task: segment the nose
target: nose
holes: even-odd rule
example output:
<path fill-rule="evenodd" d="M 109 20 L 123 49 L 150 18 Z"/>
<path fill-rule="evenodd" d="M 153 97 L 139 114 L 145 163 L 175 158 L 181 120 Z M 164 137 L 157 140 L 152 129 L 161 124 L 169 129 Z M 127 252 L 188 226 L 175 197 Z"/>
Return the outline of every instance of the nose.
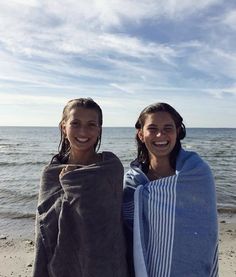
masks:
<path fill-rule="evenodd" d="M 165 131 L 162 129 L 158 129 L 156 133 L 156 136 L 159 137 L 160 137 L 160 136 L 165 134 Z"/>
<path fill-rule="evenodd" d="M 87 127 L 82 125 L 80 127 L 79 125 L 78 132 L 80 135 L 84 135 L 87 134 Z"/>

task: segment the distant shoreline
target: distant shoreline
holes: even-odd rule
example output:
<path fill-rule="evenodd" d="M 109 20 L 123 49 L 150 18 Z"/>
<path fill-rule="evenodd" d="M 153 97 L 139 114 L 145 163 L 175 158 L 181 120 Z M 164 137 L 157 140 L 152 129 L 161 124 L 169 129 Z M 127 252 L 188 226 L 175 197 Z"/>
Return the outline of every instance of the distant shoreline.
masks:
<path fill-rule="evenodd" d="M 17 126 L 11 125 L 1 125 L 0 128 L 6 128 L 4 127 L 9 128 L 60 128 L 57 126 L 31 126 L 25 125 L 27 126 L 21 125 Z M 186 129 L 236 129 L 236 127 L 186 127 Z M 134 126 L 103 126 L 103 128 L 132 128 L 136 129 L 135 128 Z"/>

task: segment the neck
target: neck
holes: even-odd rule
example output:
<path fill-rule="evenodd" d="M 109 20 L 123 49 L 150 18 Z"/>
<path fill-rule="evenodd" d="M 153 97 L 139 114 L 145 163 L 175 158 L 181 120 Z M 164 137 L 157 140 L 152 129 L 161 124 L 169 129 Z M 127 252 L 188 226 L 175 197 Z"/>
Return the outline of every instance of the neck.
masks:
<path fill-rule="evenodd" d="M 99 159 L 99 154 L 93 151 L 94 152 L 80 153 L 75 153 L 71 152 L 69 156 L 68 163 L 69 164 L 74 164 L 87 165 L 92 164 L 98 161 Z"/>
<path fill-rule="evenodd" d="M 150 162 L 148 172 L 148 177 L 152 180 L 161 178 L 170 176 L 175 174 L 175 170 L 171 167 L 169 160 L 170 159 L 160 159 L 162 160 L 155 159 L 151 159 Z"/>

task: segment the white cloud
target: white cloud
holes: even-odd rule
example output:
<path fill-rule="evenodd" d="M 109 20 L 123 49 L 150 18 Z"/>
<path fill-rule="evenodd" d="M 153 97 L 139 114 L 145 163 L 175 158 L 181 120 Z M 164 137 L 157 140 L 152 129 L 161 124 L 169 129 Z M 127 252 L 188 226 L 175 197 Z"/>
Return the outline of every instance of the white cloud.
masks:
<path fill-rule="evenodd" d="M 65 97 L 53 97 L 42 95 L 37 95 L 17 94 L 11 94 L 11 95 L 4 93 L 0 93 L 1 105 L 40 105 L 46 105 L 64 104 L 69 100 Z"/>
<path fill-rule="evenodd" d="M 224 2 L 221 0 L 197 0 L 199 1 L 191 0 L 163 0 L 158 2 L 160 3 L 163 9 L 165 14 L 170 17 L 173 18 L 177 17 L 177 18 L 181 17 L 182 18 L 198 12 L 212 5 L 218 4 Z"/>
<path fill-rule="evenodd" d="M 41 1 L 35 0 L 26 0 L 28 1 L 22 0 L 10 0 L 12 1 L 8 1 L 7 0 L 6 5 L 13 6 L 19 5 L 33 7 L 38 7 L 40 2 Z"/>
<path fill-rule="evenodd" d="M 134 91 L 126 86 L 127 85 L 121 85 L 123 86 L 113 83 L 112 83 L 109 85 L 123 92 L 131 94 L 134 94 Z"/>
<path fill-rule="evenodd" d="M 228 12 L 225 14 L 223 19 L 222 22 L 234 30 L 236 30 L 236 9 L 235 9 L 233 10 L 232 10 Z"/>
<path fill-rule="evenodd" d="M 95 0 L 79 1 L 73 0 L 67 1 L 67 5 L 63 0 L 51 1 L 44 1 L 40 2 L 43 3 L 43 8 L 52 14 L 64 19 L 69 23 L 73 22 L 73 24 L 78 26 L 82 24 L 84 26 L 83 22 L 90 22 L 90 28 L 99 28 L 103 30 L 114 26 L 118 26 L 122 25 L 124 19 L 140 22 L 141 20 L 149 18 L 157 18 L 161 16 L 165 16 L 173 18 L 178 17 L 183 17 L 192 14 L 215 4 L 222 3 L 222 0 L 201 0 L 197 1 L 191 0 L 145 0 L 141 1 L 137 0 Z"/>
<path fill-rule="evenodd" d="M 208 90 L 207 90 L 209 94 L 218 99 L 223 99 L 228 96 L 236 96 L 236 86 L 234 87 L 220 89 Z"/>
<path fill-rule="evenodd" d="M 185 57 L 185 65 L 189 65 L 192 69 L 196 69 L 200 72 L 205 74 L 209 77 L 215 78 L 216 81 L 222 78 L 230 78 L 235 81 L 236 63 L 236 54 L 235 49 L 224 49 L 217 45 L 212 45 L 212 42 L 206 43 L 208 42 L 198 42 L 194 41 L 196 42 L 185 44 L 180 44 L 176 47 L 176 51 L 179 56 Z"/>
<path fill-rule="evenodd" d="M 130 57 L 145 58 L 159 58 L 162 62 L 167 63 L 173 65 L 172 58 L 176 56 L 175 51 L 171 47 L 151 42 L 152 43 L 145 42 L 140 40 L 136 38 L 123 35 L 104 34 L 100 37 L 101 39 L 101 44 L 104 48 L 108 50 L 110 49 L 117 53 L 126 55 Z"/>
<path fill-rule="evenodd" d="M 231 5 L 221 0 L 125 0 L 92 0 L 84 1 L 70 0 L 66 1 L 62 0 L 15 0 L 2 2 L 0 6 L 0 69 L 0 90 L 1 108 L 17 101 L 21 105 L 40 107 L 40 103 L 48 107 L 52 105 L 63 106 L 67 100 L 64 95 L 70 98 L 87 95 L 99 100 L 108 112 L 113 114 L 112 106 L 117 109 L 116 116 L 120 108 L 128 113 L 123 117 L 124 124 L 129 111 L 135 112 L 153 99 L 175 101 L 181 104 L 196 98 L 205 94 L 207 99 L 224 100 L 235 96 L 236 70 L 236 58 L 234 34 L 236 24 L 234 3 L 230 0 Z"/>
<path fill-rule="evenodd" d="M 163 0 L 156 1 L 152 0 L 141 1 L 133 0 L 117 0 L 92 0 L 84 1 L 68 0 L 67 2 L 60 0 L 44 1 L 32 1 L 27 5 L 22 1 L 14 1 L 15 5 L 1 4 L 0 19 L 0 30 L 1 40 L 5 47 L 14 53 L 19 53 L 28 56 L 42 56 L 50 51 L 61 49 L 68 53 L 86 53 L 90 50 L 98 48 L 107 50 L 109 42 L 111 49 L 121 51 L 121 47 L 127 50 L 134 50 L 134 54 L 149 54 L 156 50 L 161 51 L 163 60 L 168 59 L 171 50 L 166 47 L 158 47 L 151 44 L 147 45 L 147 51 L 140 43 L 137 39 L 119 35 L 109 35 L 110 27 L 122 25 L 124 19 L 140 22 L 144 19 L 156 19 L 162 16 L 183 16 L 222 1 L 216 0 L 183 1 Z"/>

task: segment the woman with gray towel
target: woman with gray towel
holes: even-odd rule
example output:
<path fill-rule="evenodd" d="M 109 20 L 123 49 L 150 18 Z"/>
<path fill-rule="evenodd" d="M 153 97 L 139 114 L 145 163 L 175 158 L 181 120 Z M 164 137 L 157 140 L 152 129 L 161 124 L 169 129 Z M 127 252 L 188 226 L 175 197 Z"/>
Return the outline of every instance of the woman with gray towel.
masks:
<path fill-rule="evenodd" d="M 102 127 L 102 111 L 98 104 L 90 98 L 81 98 L 69 101 L 63 110 L 62 119 L 59 125 L 61 133 L 61 140 L 59 146 L 59 153 L 53 157 L 52 161 L 44 168 L 41 179 L 36 219 L 36 245 L 33 277 L 127 277 L 126 251 L 121 218 L 121 211 L 123 179 L 123 167 L 119 159 L 112 152 L 98 152 L 101 143 Z"/>

